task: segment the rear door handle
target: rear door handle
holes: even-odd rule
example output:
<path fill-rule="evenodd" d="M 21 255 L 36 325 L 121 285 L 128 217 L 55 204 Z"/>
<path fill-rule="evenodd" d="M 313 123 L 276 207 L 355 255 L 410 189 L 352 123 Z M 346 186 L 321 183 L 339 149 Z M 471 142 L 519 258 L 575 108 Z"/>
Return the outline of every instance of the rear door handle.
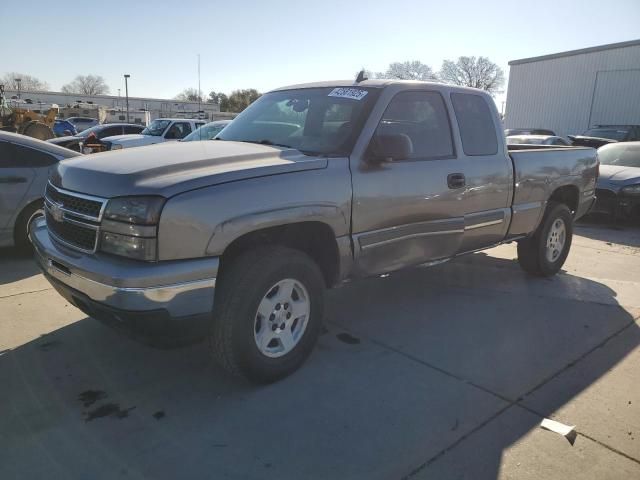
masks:
<path fill-rule="evenodd" d="M 460 173 L 452 173 L 447 176 L 447 184 L 450 189 L 456 189 L 464 187 L 466 184 L 466 180 L 464 174 Z"/>
<path fill-rule="evenodd" d="M 15 183 L 24 183 L 28 182 L 26 177 L 12 176 L 6 176 L 4 177 L 0 177 L 0 183 L 8 183 L 6 184 Z"/>

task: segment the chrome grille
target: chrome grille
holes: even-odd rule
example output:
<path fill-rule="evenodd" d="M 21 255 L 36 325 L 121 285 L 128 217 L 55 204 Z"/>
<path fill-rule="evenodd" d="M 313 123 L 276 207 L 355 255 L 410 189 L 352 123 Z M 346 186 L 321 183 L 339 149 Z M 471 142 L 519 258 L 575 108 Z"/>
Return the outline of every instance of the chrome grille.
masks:
<path fill-rule="evenodd" d="M 97 251 L 100 228 L 100 222 L 107 200 L 58 188 L 48 183 L 45 198 L 45 216 L 48 230 L 53 239 L 70 247 L 86 252 L 93 252 Z"/>
<path fill-rule="evenodd" d="M 91 217 L 99 220 L 101 216 L 101 212 L 104 201 L 97 198 L 65 191 L 57 188 L 50 184 L 47 184 L 46 191 L 46 196 L 50 201 L 71 212 L 77 213 L 81 215 Z"/>

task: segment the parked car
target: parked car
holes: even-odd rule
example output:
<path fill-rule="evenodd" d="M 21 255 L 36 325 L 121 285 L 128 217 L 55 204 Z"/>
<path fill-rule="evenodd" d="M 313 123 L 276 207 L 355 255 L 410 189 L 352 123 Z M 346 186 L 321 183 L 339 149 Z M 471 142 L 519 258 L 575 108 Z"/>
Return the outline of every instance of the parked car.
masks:
<path fill-rule="evenodd" d="M 77 156 L 80 154 L 30 137 L 17 134 L 0 131 L 0 247 L 15 245 L 22 248 L 29 244 L 28 233 L 30 224 L 37 218 L 43 216 L 43 198 L 48 176 L 52 166 L 56 165 L 61 160 Z"/>
<path fill-rule="evenodd" d="M 77 130 L 74 124 L 66 120 L 56 119 L 54 123 L 53 131 L 56 137 L 69 136 L 77 135 Z"/>
<path fill-rule="evenodd" d="M 101 124 L 85 130 L 80 133 L 73 136 L 68 136 L 51 139 L 47 142 L 61 146 L 80 152 L 87 138 L 93 135 L 98 140 L 117 135 L 121 135 L 138 134 L 146 128 L 142 125 L 125 123 L 114 123 L 112 124 Z"/>
<path fill-rule="evenodd" d="M 512 145 L 520 144 L 537 145 L 545 145 L 566 146 L 570 146 L 570 142 L 561 137 L 557 136 L 541 135 L 517 135 L 513 136 L 506 136 L 507 144 Z"/>
<path fill-rule="evenodd" d="M 506 137 L 510 136 L 519 135 L 540 135 L 553 136 L 557 135 L 551 130 L 538 128 L 514 128 L 512 129 L 505 129 L 504 133 Z"/>
<path fill-rule="evenodd" d="M 597 200 L 594 212 L 603 212 L 611 215 L 614 220 L 621 218 L 640 218 L 640 141 L 609 144 L 598 148 L 598 155 L 601 163 L 596 192 Z"/>
<path fill-rule="evenodd" d="M 276 90 L 261 96 L 210 142 L 180 142 L 118 152 L 118 162 L 106 161 L 112 153 L 106 152 L 60 163 L 47 188 L 47 220 L 31 227 L 38 262 L 53 286 L 73 305 L 108 324 L 154 341 L 183 342 L 208 335 L 212 354 L 225 369 L 258 382 L 272 382 L 295 371 L 309 355 L 322 328 L 324 289 L 348 281 L 420 265 L 438 264 L 454 257 L 507 242 L 518 241 L 518 258 L 523 270 L 544 277 L 558 273 L 569 253 L 574 222 L 593 205 L 598 162 L 595 150 L 587 148 L 507 150 L 495 101 L 484 91 L 435 83 L 380 80 L 310 83 Z"/>
<path fill-rule="evenodd" d="M 636 141 L 640 141 L 640 126 L 636 125 L 598 125 L 587 130 L 581 135 L 569 135 L 568 137 L 572 142 L 573 145 L 580 146 L 585 146 L 597 148 L 610 143 Z"/>
<path fill-rule="evenodd" d="M 89 117 L 70 117 L 66 119 L 66 120 L 73 124 L 77 128 L 77 132 L 81 132 L 87 129 L 95 126 L 101 123 L 96 119 Z"/>
<path fill-rule="evenodd" d="M 103 139 L 103 142 L 106 146 L 107 150 L 116 150 L 126 148 L 149 145 L 159 143 L 184 139 L 188 135 L 199 127 L 203 126 L 205 122 L 197 120 L 160 118 L 155 120 L 139 134 L 135 135 L 125 135 L 108 137 Z"/>
<path fill-rule="evenodd" d="M 210 122 L 200 127 L 188 135 L 180 141 L 186 142 L 191 141 L 195 141 L 210 140 L 216 137 L 232 120 L 221 120 L 217 121 Z"/>

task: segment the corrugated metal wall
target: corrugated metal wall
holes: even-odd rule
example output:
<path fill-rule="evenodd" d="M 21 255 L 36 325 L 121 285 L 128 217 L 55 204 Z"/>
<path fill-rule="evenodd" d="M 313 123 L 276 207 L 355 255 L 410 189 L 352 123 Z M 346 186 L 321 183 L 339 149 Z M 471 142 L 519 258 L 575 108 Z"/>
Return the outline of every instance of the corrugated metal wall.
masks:
<path fill-rule="evenodd" d="M 510 69 L 505 116 L 505 128 L 531 127 L 548 128 L 560 135 L 581 133 L 592 125 L 598 123 L 625 124 L 640 124 L 640 45 L 625 47 L 511 65 Z"/>

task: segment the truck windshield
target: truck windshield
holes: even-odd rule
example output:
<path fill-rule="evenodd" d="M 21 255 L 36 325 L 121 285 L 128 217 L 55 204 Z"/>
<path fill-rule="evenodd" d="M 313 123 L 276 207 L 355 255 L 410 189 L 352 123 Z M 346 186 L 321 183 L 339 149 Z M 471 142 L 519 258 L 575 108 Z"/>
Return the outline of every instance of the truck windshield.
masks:
<path fill-rule="evenodd" d="M 606 145 L 598 149 L 598 157 L 602 165 L 612 165 L 630 167 L 636 167 L 640 168 L 640 144 L 636 142 L 632 143 L 626 143 Z"/>
<path fill-rule="evenodd" d="M 355 87 L 339 88 L 311 88 L 271 92 L 262 96 L 244 111 L 216 137 L 222 140 L 248 142 L 295 148 L 306 154 L 337 156 L 349 155 L 365 120 L 379 93 L 379 89 Z"/>
<path fill-rule="evenodd" d="M 594 128 L 587 130 L 583 135 L 592 137 L 603 138 L 620 141 L 624 140 L 629 132 L 629 128 L 623 127 L 610 127 L 604 127 Z"/>
<path fill-rule="evenodd" d="M 156 119 L 141 132 L 142 135 L 161 136 L 165 130 L 171 122 L 170 120 L 164 120 Z"/>

